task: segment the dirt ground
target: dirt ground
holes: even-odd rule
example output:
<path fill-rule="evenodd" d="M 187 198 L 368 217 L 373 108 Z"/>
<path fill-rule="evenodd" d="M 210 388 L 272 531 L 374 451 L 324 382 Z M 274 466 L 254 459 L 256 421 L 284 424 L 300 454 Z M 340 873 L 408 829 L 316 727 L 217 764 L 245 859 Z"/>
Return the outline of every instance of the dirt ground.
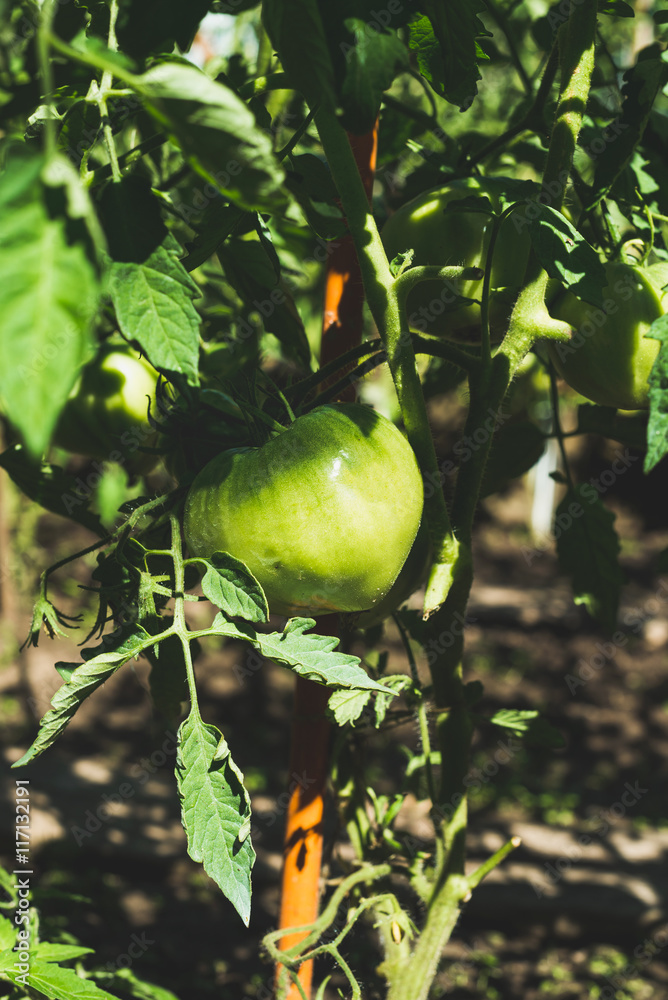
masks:
<path fill-rule="evenodd" d="M 668 544 L 664 483 L 655 477 L 653 489 L 630 476 L 605 498 L 617 514 L 626 580 L 616 640 L 595 628 L 582 609 L 574 607 L 567 582 L 559 575 L 553 545 L 536 547 L 526 529 L 530 498 L 524 483 L 485 503 L 476 531 L 476 577 L 467 628 L 466 677 L 485 684 L 480 713 L 487 718 L 500 708 L 537 709 L 564 735 L 565 747 L 556 750 L 525 746 L 505 731 L 482 721 L 471 761 L 479 780 L 472 793 L 469 855 L 472 869 L 514 834 L 523 844 L 473 893 L 449 946 L 433 996 L 493 1000 L 590 997 L 641 1000 L 668 997 L 668 713 L 668 576 L 658 572 L 657 556 Z M 247 931 L 214 885 L 187 856 L 173 776 L 174 732 L 152 711 L 147 692 L 147 666 L 124 668 L 83 706 L 58 744 L 22 772 L 31 782 L 33 854 L 44 927 L 69 932 L 96 951 L 100 965 L 112 968 L 131 963 L 139 974 L 174 991 L 183 1000 L 264 998 L 271 984 L 271 970 L 259 957 L 259 939 L 275 926 L 287 768 L 292 679 L 287 671 L 272 665 L 245 672 L 243 647 L 208 648 L 197 666 L 203 718 L 221 727 L 253 794 L 256 849 L 253 916 Z M 11 867 L 14 772 L 8 769 L 29 743 L 60 679 L 52 665 L 80 658 L 75 644 L 42 640 L 38 648 L 17 653 L 15 638 L 28 632 L 30 592 L 46 550 L 54 557 L 86 541 L 56 518 L 44 515 L 36 526 L 38 548 L 27 546 L 20 531 L 12 536 L 22 577 L 3 621 L 5 649 L 0 678 L 3 783 L 0 828 L 1 861 Z M 416 747 L 416 727 L 412 722 L 370 738 L 364 752 L 371 783 L 380 792 L 395 790 L 407 760 L 401 746 Z M 383 997 L 372 928 L 366 926 L 353 939 L 347 957 L 363 983 L 365 1000 Z M 430 837 L 425 804 L 407 795 L 398 826 L 418 837 Z M 333 808 L 327 821 L 332 845 L 329 873 L 334 878 L 351 852 Z M 390 627 L 385 636 L 393 668 L 407 669 L 397 635 Z M 64 604 L 78 600 L 76 586 L 59 577 Z M 130 943 L 140 940 L 139 957 L 128 959 Z"/>

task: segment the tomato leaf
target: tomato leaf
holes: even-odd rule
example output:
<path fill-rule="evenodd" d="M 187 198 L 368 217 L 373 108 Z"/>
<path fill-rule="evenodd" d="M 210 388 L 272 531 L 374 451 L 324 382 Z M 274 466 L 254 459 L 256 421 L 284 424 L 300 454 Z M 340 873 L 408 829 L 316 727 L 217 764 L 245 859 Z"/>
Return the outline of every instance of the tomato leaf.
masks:
<path fill-rule="evenodd" d="M 571 579 L 575 603 L 584 605 L 593 618 L 606 629 L 614 629 L 623 577 L 618 561 L 619 540 L 614 527 L 614 514 L 605 507 L 593 486 L 587 483 L 568 490 L 557 509 L 555 520 L 555 532 L 557 551 L 560 567 Z"/>
<path fill-rule="evenodd" d="M 333 32 L 330 27 L 328 14 L 333 13 L 338 21 L 340 14 L 338 4 L 328 3 L 324 8 L 325 29 L 333 55 L 338 95 L 342 108 L 341 125 L 355 134 L 363 134 L 373 129 L 381 104 L 383 92 L 390 86 L 397 75 L 408 67 L 408 54 L 405 47 L 395 32 L 380 27 L 373 27 L 365 19 L 358 17 L 346 18 L 338 31 Z M 391 20 L 391 15 L 386 13 L 387 20 Z"/>
<path fill-rule="evenodd" d="M 146 178 L 130 174 L 122 177 L 120 182 L 108 182 L 100 193 L 98 201 L 98 214 L 107 239 L 109 256 L 116 262 L 145 262 L 163 242 L 168 233 L 162 217 L 160 201 L 152 192 L 151 185 Z"/>
<path fill-rule="evenodd" d="M 192 563 L 200 563 L 207 568 L 201 583 L 203 594 L 227 616 L 233 618 L 239 617 L 249 622 L 267 622 L 269 615 L 266 598 L 260 584 L 243 563 L 226 552 L 216 552 L 208 559 L 199 558 L 188 560 Z"/>
<path fill-rule="evenodd" d="M 341 726 L 347 724 L 354 725 L 369 705 L 373 705 L 373 723 L 377 729 L 383 722 L 392 699 L 404 689 L 412 686 L 412 680 L 404 675 L 392 675 L 384 679 L 388 689 L 384 692 L 375 692 L 344 689 L 333 692 L 328 701 L 328 708 L 334 715 L 337 724 Z M 367 712 L 367 721 L 371 721 L 371 715 Z"/>
<path fill-rule="evenodd" d="M 217 615 L 211 627 L 212 633 L 250 642 L 267 659 L 290 668 L 298 675 L 336 689 L 344 688 L 391 693 L 388 688 L 371 679 L 362 668 L 358 657 L 335 651 L 340 640 L 336 637 L 305 633 L 317 624 L 313 619 L 295 618 L 289 620 L 283 632 L 257 633 L 250 625 L 225 621 L 222 615 Z"/>
<path fill-rule="evenodd" d="M 248 927 L 251 905 L 251 871 L 255 858 L 250 836 L 251 813 L 250 800 L 243 783 L 243 776 L 234 762 L 222 733 L 215 726 L 205 724 L 196 710 L 192 710 L 179 729 L 176 774 L 182 809 L 182 819 L 188 841 L 188 854 L 197 862 L 202 863 L 207 874 L 214 880 Z"/>
<path fill-rule="evenodd" d="M 551 278 L 556 278 L 580 298 L 598 307 L 603 307 L 603 290 L 607 283 L 606 273 L 597 253 L 584 238 L 560 212 L 536 201 L 531 204 L 531 210 L 520 216 L 521 221 L 528 227 L 533 248 L 542 266 Z"/>
<path fill-rule="evenodd" d="M 309 197 L 317 201 L 328 203 L 333 205 L 338 203 L 338 193 L 331 174 L 330 166 L 313 154 L 306 153 L 297 155 L 291 155 L 290 160 L 297 179 L 303 186 Z"/>
<path fill-rule="evenodd" d="M 39 458 L 48 444 L 59 415 L 81 367 L 94 353 L 92 323 L 97 307 L 100 289 L 86 222 L 89 207 L 87 196 L 71 164 L 59 154 L 50 159 L 37 152 L 12 152 L 7 161 L 0 190 L 0 310 L 3 319 L 0 325 L 0 408 L 22 436 L 30 453 Z"/>
<path fill-rule="evenodd" d="M 328 708 L 333 714 L 338 725 L 342 726 L 347 724 L 354 725 L 355 721 L 362 715 L 372 696 L 371 692 L 345 689 L 332 692 L 328 702 Z"/>
<path fill-rule="evenodd" d="M 287 198 L 282 191 L 283 169 L 274 154 L 270 138 L 259 129 L 251 112 L 229 87 L 211 79 L 191 64 L 169 62 L 156 65 L 141 76 L 134 78 L 133 86 L 145 97 L 147 110 L 178 143 L 195 171 L 217 190 L 239 206 L 251 210 L 275 210 L 285 204 Z"/>
<path fill-rule="evenodd" d="M 185 269 L 190 272 L 205 262 L 231 234 L 237 227 L 246 214 L 247 219 L 252 219 L 255 213 L 246 213 L 234 205 L 225 205 L 220 198 L 207 206 L 201 223 L 197 224 L 190 221 L 191 215 L 199 216 L 200 212 L 194 209 L 187 213 L 183 205 L 180 211 L 185 220 L 196 230 L 197 236 L 190 242 L 186 242 L 187 255 L 181 261 Z"/>
<path fill-rule="evenodd" d="M 664 315 L 654 322 L 646 336 L 661 341 L 661 347 L 649 377 L 650 414 L 647 432 L 647 453 L 644 465 L 644 472 L 649 473 L 668 452 L 668 315 Z"/>
<path fill-rule="evenodd" d="M 328 166 L 311 153 L 291 156 L 292 170 L 288 171 L 286 177 L 286 185 L 299 204 L 307 221 L 318 237 L 328 240 L 343 236 L 348 230 L 338 203 L 338 195 Z"/>
<path fill-rule="evenodd" d="M 169 232 L 161 243 L 144 262 L 112 260 L 109 264 L 108 288 L 115 310 L 120 330 L 127 339 L 138 343 L 156 369 L 184 374 L 190 384 L 197 385 L 199 353 L 199 316 L 192 301 L 201 293 L 179 259 L 181 248 L 173 235 Z"/>
<path fill-rule="evenodd" d="M 176 42 L 183 53 L 190 47 L 200 22 L 210 8 L 210 0 L 192 0 L 187 5 L 180 0 L 120 0 L 117 30 L 118 40 L 123 51 L 138 59 L 145 59 L 148 55 L 161 51 L 171 53 Z"/>
<path fill-rule="evenodd" d="M 67 681 L 56 692 L 51 701 L 52 708 L 42 718 L 37 736 L 31 746 L 12 767 L 23 766 L 38 756 L 55 742 L 69 723 L 81 703 L 124 664 L 141 653 L 150 638 L 143 628 L 134 624 L 126 624 L 104 638 L 100 646 L 82 651 L 85 662 L 80 664 L 65 664 L 64 667 L 74 667 Z"/>
<path fill-rule="evenodd" d="M 0 465 L 26 496 L 46 509 L 61 516 L 70 518 L 101 537 L 105 536 L 106 532 L 100 518 L 89 509 L 94 492 L 80 479 L 68 474 L 59 466 L 46 463 L 39 463 L 29 457 L 21 445 L 14 445 L 0 454 Z"/>
<path fill-rule="evenodd" d="M 489 36 L 478 16 L 486 10 L 483 0 L 451 0 L 447 5 L 435 0 L 423 0 L 421 7 L 425 14 L 409 23 L 409 44 L 412 51 L 416 53 L 418 68 L 437 94 L 464 110 L 470 107 L 477 93 L 477 81 L 482 78 L 477 63 L 488 58 L 478 44 L 477 37 Z"/>
<path fill-rule="evenodd" d="M 113 995 L 101 989 L 92 980 L 81 978 L 75 970 L 62 967 L 55 963 L 30 960 L 29 969 L 26 975 L 29 987 L 43 997 L 49 1000 L 118 1000 Z M 3 976 L 19 987 L 24 988 L 24 980 L 12 965 L 3 968 Z M 13 962 L 16 963 L 16 953 L 13 952 Z"/>
<path fill-rule="evenodd" d="M 317 0 L 263 0 L 263 21 L 274 48 L 278 52 L 284 69 L 289 76 L 295 88 L 301 92 L 310 107 L 318 106 L 324 110 L 334 111 L 335 103 L 334 72 L 326 34 Z M 308 44 L 304 44 L 304 39 L 308 39 Z"/>
<path fill-rule="evenodd" d="M 218 256 L 226 278 L 243 300 L 248 311 L 259 313 L 265 331 L 276 336 L 282 345 L 286 354 L 306 369 L 310 369 L 310 347 L 303 323 L 296 308 L 291 292 L 283 281 L 277 281 L 275 263 L 277 259 L 275 252 L 269 253 L 265 244 L 259 240 L 230 240 L 218 249 Z"/>
<path fill-rule="evenodd" d="M 624 74 L 624 84 L 622 88 L 623 102 L 621 116 L 608 126 L 609 137 L 603 154 L 597 157 L 592 190 L 593 204 L 597 204 L 608 192 L 615 181 L 630 162 L 644 134 L 655 99 L 668 82 L 668 64 L 664 53 L 657 58 L 644 58 Z"/>

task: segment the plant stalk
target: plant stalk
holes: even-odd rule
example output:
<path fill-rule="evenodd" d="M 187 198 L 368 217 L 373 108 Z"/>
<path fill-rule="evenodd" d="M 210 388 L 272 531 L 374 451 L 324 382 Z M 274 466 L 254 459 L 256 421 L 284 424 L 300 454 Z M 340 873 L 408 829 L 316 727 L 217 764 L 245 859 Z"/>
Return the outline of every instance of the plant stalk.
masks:
<path fill-rule="evenodd" d="M 435 488 L 425 491 L 425 510 L 435 555 L 431 581 L 435 607 L 442 603 L 455 577 L 460 545 L 453 533 L 449 515 L 441 488 L 441 478 L 430 430 L 410 333 L 404 321 L 394 281 L 380 236 L 344 130 L 330 111 L 318 110 L 314 118 L 357 252 L 367 301 L 387 353 L 388 363 L 394 382 L 408 439 L 416 455 L 425 483 Z"/>
<path fill-rule="evenodd" d="M 464 841 L 466 818 L 466 789 L 463 783 L 467 769 L 472 726 L 462 681 L 461 655 L 464 641 L 461 634 L 432 666 L 436 705 L 450 705 L 450 711 L 439 716 L 438 731 L 443 767 L 439 800 L 433 812 L 444 821 L 437 828 L 437 850 L 436 881 L 423 930 L 408 963 L 392 981 L 387 1000 L 427 1000 L 443 949 L 457 921 L 461 904 L 477 881 L 468 881 L 464 874 Z M 594 55 L 597 0 L 572 5 L 569 18 L 560 36 L 560 97 L 546 165 L 544 189 L 555 192 L 554 208 L 561 205 L 589 92 Z M 526 282 L 512 315 L 508 333 L 490 364 L 470 374 L 471 404 L 466 428 L 467 434 L 485 426 L 484 419 L 498 413 L 516 369 L 537 338 L 545 335 L 546 325 L 553 336 L 564 335 L 564 330 L 556 328 L 544 305 L 547 277 L 534 257 L 527 268 Z M 493 436 L 493 429 L 460 468 L 452 510 L 453 523 L 463 546 L 470 551 L 473 516 Z M 441 627 L 454 633 L 453 621 L 463 622 L 472 579 L 470 563 L 450 591 L 444 606 L 431 622 L 436 637 Z"/>

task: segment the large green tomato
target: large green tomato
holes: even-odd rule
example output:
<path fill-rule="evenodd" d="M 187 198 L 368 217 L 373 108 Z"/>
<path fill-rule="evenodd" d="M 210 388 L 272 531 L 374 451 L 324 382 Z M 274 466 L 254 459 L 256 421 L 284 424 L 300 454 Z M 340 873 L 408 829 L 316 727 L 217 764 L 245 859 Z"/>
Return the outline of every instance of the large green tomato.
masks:
<path fill-rule="evenodd" d="M 400 431 L 387 419 L 360 404 L 335 404 L 318 407 L 301 417 L 261 447 L 222 452 L 197 475 L 187 496 L 184 514 L 184 532 L 190 554 L 204 558 L 222 550 L 243 561 L 263 586 L 271 611 L 283 615 L 316 615 L 334 612 L 354 612 L 374 607 L 385 597 L 401 570 L 418 531 L 423 505 L 422 481 L 414 453 Z"/>
<path fill-rule="evenodd" d="M 152 415 L 157 413 L 156 397 L 157 373 L 148 362 L 127 345 L 106 344 L 101 347 L 96 355 L 83 369 L 62 412 L 54 434 L 54 444 L 69 451 L 101 460 L 121 462 L 131 473 L 147 473 L 157 463 L 157 456 L 141 451 L 143 447 L 155 447 L 157 435 L 147 416 L 150 399 Z"/>
<path fill-rule="evenodd" d="M 570 324 L 575 329 L 569 343 L 552 343 L 547 347 L 559 375 L 577 392 L 598 404 L 623 409 L 648 409 L 648 378 L 660 348 L 660 342 L 644 336 L 653 322 L 665 313 L 668 302 L 665 294 L 661 293 L 660 264 L 648 269 L 623 263 L 610 262 L 605 265 L 607 282 L 604 292 L 604 308 L 600 309 L 583 302 L 567 291 L 552 300 L 548 310 L 554 317 Z"/>
<path fill-rule="evenodd" d="M 426 192 L 403 205 L 384 225 L 381 235 L 389 260 L 410 248 L 414 250 L 413 265 L 466 266 L 484 267 L 493 219 L 489 215 L 469 210 L 445 211 L 449 206 L 464 198 L 487 196 L 496 210 L 500 201 L 484 178 L 468 178 L 454 181 Z M 479 340 L 481 323 L 480 306 L 475 303 L 466 306 L 458 302 L 457 295 L 481 300 L 483 280 L 454 282 L 428 281 L 418 284 L 409 294 L 406 304 L 410 329 L 461 340 Z M 514 212 L 501 225 L 494 250 L 490 283 L 490 323 L 493 334 L 504 333 L 515 294 L 523 279 L 531 245 L 527 227 L 517 228 Z"/>

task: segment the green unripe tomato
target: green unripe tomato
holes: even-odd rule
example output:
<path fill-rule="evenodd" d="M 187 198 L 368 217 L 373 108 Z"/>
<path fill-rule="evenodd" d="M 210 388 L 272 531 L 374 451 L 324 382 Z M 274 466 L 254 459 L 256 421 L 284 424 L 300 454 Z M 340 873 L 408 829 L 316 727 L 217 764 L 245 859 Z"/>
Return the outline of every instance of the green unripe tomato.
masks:
<path fill-rule="evenodd" d="M 583 302 L 567 291 L 552 300 L 548 309 L 554 317 L 571 325 L 574 329 L 570 343 L 549 343 L 548 351 L 559 374 L 571 387 L 591 401 L 601 405 L 631 410 L 648 408 L 648 378 L 660 348 L 659 340 L 644 338 L 652 323 L 666 312 L 666 297 L 652 279 L 652 269 L 616 262 L 608 262 L 605 266 L 607 282 L 603 295 L 604 310 Z"/>
<path fill-rule="evenodd" d="M 314 408 L 259 448 L 228 450 L 210 462 L 196 477 L 187 496 L 184 514 L 184 533 L 191 556 L 206 557 L 223 550 L 243 561 L 262 585 L 272 613 L 315 616 L 335 612 L 353 612 L 375 607 L 390 590 L 408 555 L 420 524 L 423 502 L 422 478 L 412 449 L 399 430 L 386 418 L 359 404 L 333 404 Z"/>
<path fill-rule="evenodd" d="M 158 374 L 147 361 L 140 357 L 130 346 L 106 344 L 101 347 L 96 355 L 83 369 L 62 412 L 54 434 L 53 443 L 66 450 L 104 461 L 115 461 L 124 465 L 131 473 L 144 474 L 151 470 L 157 462 L 157 456 L 141 452 L 140 447 L 155 447 L 157 435 L 149 422 L 147 414 L 150 400 L 151 412 L 156 413 L 156 389 Z"/>
<path fill-rule="evenodd" d="M 489 215 L 469 210 L 445 211 L 449 206 L 464 198 L 487 196 L 495 210 L 500 208 L 499 201 L 483 178 L 469 178 L 454 181 L 426 192 L 403 205 L 386 223 L 381 234 L 389 260 L 410 248 L 414 250 L 413 265 L 464 266 L 484 267 L 493 221 Z M 481 323 L 480 306 L 475 303 L 464 305 L 458 302 L 456 295 L 481 300 L 483 280 L 454 282 L 428 281 L 419 283 L 408 295 L 407 310 L 410 329 L 460 340 L 479 340 Z M 515 291 L 520 288 L 531 248 L 527 228 L 517 228 L 514 212 L 501 225 L 494 250 L 490 283 L 490 325 L 493 333 L 503 333 L 510 314 Z M 499 289 L 509 289 L 504 295 Z"/>

